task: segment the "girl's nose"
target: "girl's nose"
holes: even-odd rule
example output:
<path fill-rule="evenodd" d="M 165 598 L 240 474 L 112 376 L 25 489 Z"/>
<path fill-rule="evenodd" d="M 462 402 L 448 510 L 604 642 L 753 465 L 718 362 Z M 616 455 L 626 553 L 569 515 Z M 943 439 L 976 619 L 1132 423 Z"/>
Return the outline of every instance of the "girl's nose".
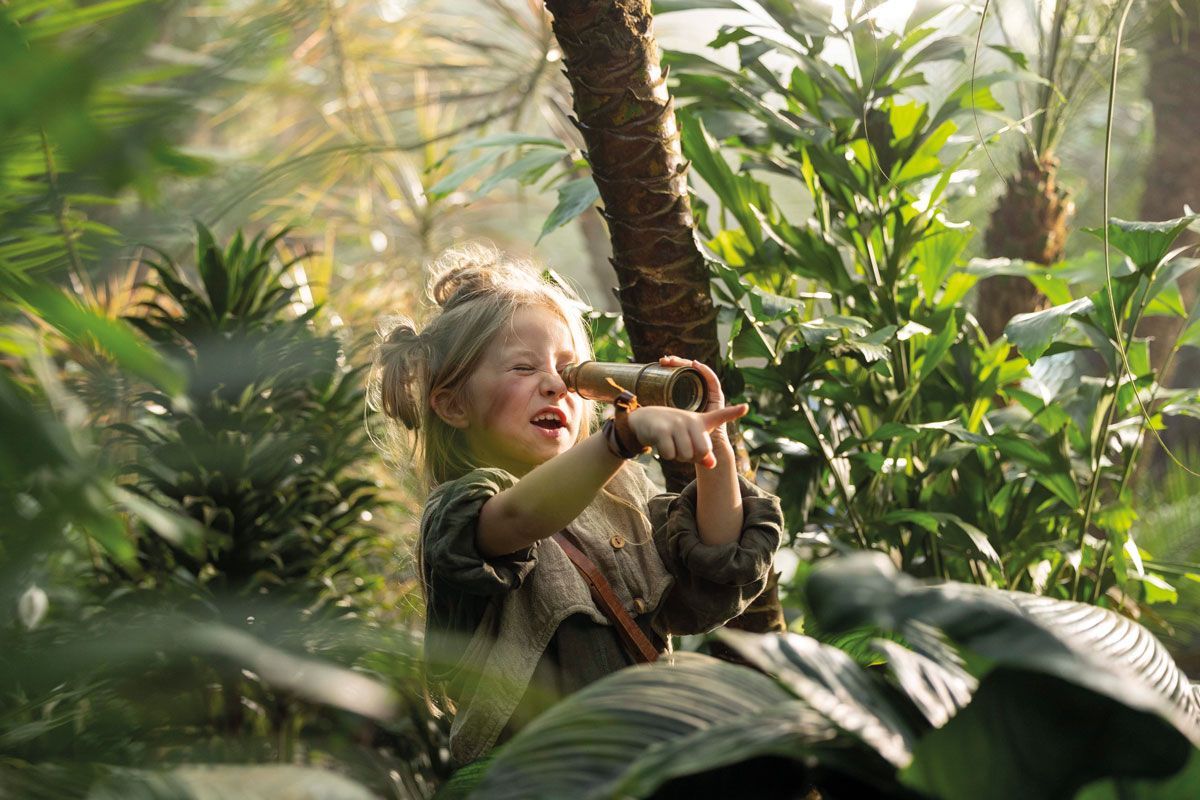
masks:
<path fill-rule="evenodd" d="M 548 371 L 549 379 L 543 383 L 542 392 L 548 396 L 555 397 L 562 395 L 567 391 L 567 387 L 560 374 L 556 371 Z"/>

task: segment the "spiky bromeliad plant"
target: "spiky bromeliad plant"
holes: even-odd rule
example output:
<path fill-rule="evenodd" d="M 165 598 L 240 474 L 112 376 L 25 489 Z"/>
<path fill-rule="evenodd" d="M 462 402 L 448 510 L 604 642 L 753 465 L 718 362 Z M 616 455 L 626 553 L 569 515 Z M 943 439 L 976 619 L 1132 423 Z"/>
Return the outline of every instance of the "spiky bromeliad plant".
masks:
<path fill-rule="evenodd" d="M 405 771 L 405 763 L 378 750 L 347 745 L 347 727 L 360 736 L 365 723 L 388 724 L 399 708 L 397 695 L 381 683 L 326 661 L 266 644 L 258 633 L 213 621 L 211 612 L 190 616 L 153 607 L 164 598 L 145 591 L 131 596 L 129 581 L 113 589 L 102 606 L 92 602 L 84 541 L 115 576 L 137 576 L 144 585 L 164 577 L 151 571 L 147 554 L 159 551 L 151 540 L 160 536 L 193 561 L 202 557 L 205 530 L 175 504 L 138 495 L 147 487 L 122 487 L 112 480 L 114 449 L 95 447 L 96 433 L 81 426 L 65 388 L 47 365 L 35 339 L 11 325 L 2 336 L 18 370 L 0 372 L 0 504 L 14 512 L 0 520 L 0 600 L 12 611 L 0 623 L 0 796 L 52 800 L 131 796 L 177 798 L 231 794 L 248 798 L 269 798 L 302 791 L 349 798 L 375 796 L 360 783 L 318 768 L 290 765 L 315 750 L 338 754 L 341 769 L 377 789 L 395 781 L 379 776 L 380 769 Z M 46 305 L 55 313 L 46 320 L 74 331 L 91 331 L 127 375 L 158 375 L 165 397 L 184 389 L 175 365 L 134 338 L 111 335 L 119 328 L 90 309 L 54 300 Z M 287 724 L 260 736 L 263 726 L 212 725 L 213 672 L 238 676 L 262 689 L 252 697 L 230 695 L 248 723 L 284 708 Z M 386 649 L 395 676 L 414 662 L 414 647 L 393 642 Z M 0 313 L 12 312 L 11 300 L 0 297 Z M 301 728 L 305 731 L 303 747 L 293 747 Z M 264 697 L 283 701 L 264 710 Z M 192 766 L 174 771 L 181 760 Z"/>
<path fill-rule="evenodd" d="M 361 368 L 347 368 L 339 339 L 314 329 L 315 306 L 296 314 L 297 291 L 280 280 L 291 264 L 280 264 L 274 249 L 282 235 L 245 241 L 240 233 L 224 249 L 199 225 L 195 283 L 169 257 L 152 264 L 161 296 L 145 305 L 145 315 L 130 319 L 165 355 L 184 365 L 189 380 L 182 396 L 147 391 L 138 398 L 139 415 L 134 423 L 114 427 L 132 449 L 124 466 L 134 490 L 153 503 L 179 510 L 207 527 L 200 541 L 172 541 L 159 536 L 137 535 L 137 573 L 124 576 L 163 588 L 173 585 L 247 599 L 268 597 L 274 602 L 333 612 L 356 592 L 356 550 L 374 536 L 359 518 L 378 502 L 374 484 L 354 474 L 355 466 L 372 455 L 362 423 Z"/>

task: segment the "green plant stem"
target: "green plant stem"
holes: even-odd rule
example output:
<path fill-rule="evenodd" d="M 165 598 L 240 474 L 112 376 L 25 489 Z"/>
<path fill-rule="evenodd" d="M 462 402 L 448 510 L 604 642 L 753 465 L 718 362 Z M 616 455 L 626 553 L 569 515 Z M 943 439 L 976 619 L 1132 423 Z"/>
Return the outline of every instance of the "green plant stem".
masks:
<path fill-rule="evenodd" d="M 1082 556 L 1085 545 L 1085 538 L 1090 525 L 1102 472 L 1103 455 L 1108 434 L 1116 408 L 1119 385 L 1119 373 L 1113 379 L 1112 399 L 1105 412 L 1105 418 L 1099 434 L 1092 448 L 1093 471 L 1089 483 L 1078 539 L 1078 546 L 1081 556 L 1080 569 L 1076 570 L 1071 592 L 1071 600 L 1077 600 L 1082 566 Z M 1103 398 L 1106 393 L 1101 393 Z"/>
<path fill-rule="evenodd" d="M 1120 498 L 1130 475 L 1140 449 L 1140 445 L 1148 420 L 1145 415 L 1140 415 L 1138 436 L 1132 449 L 1125 462 L 1121 478 L 1117 487 L 1116 498 Z M 1148 279 L 1137 311 L 1127 333 L 1125 347 L 1127 351 L 1134 340 L 1134 333 L 1141 321 L 1148 303 L 1150 282 Z M 1097 565 L 1097 587 L 1102 581 L 1105 569 L 1105 563 L 1102 558 Z M 1131 390 L 1137 394 L 1136 376 L 1131 384 Z M 1113 398 L 1112 408 L 1115 409 L 1119 384 Z M 1157 383 L 1150 400 L 1152 405 L 1157 394 Z M 1106 537 L 1103 550 L 1107 551 L 1108 542 Z M 1172 350 L 1172 356 L 1176 350 Z"/>
<path fill-rule="evenodd" d="M 935 571 L 938 576 L 945 580 L 949 579 L 946 569 L 944 560 L 941 553 L 940 544 L 936 536 L 931 534 L 930 539 Z"/>
<path fill-rule="evenodd" d="M 1113 399 L 1107 412 L 1104 426 L 1098 441 L 1093 474 L 1079 536 L 1081 559 L 1080 570 L 1077 570 L 1072 590 L 1072 599 L 1077 599 L 1081 571 L 1084 541 L 1093 510 L 1101 473 L 1101 464 L 1104 446 L 1115 409 L 1120 385 L 1120 377 L 1128 366 L 1125 350 L 1122 346 L 1119 316 L 1113 291 L 1109 247 L 1109 191 L 1113 124 L 1117 79 L 1119 72 L 1119 54 L 1126 20 L 1134 0 L 1126 0 L 1117 27 L 1110 81 L 1106 127 L 1102 200 L 1105 277 L 1114 333 L 1113 342 L 1117 349 L 1119 358 L 1114 360 L 1114 376 Z M 1134 377 L 1133 396 L 1140 402 Z"/>
<path fill-rule="evenodd" d="M 1096 579 L 1093 588 L 1092 596 L 1091 600 L 1092 604 L 1097 604 L 1101 594 L 1104 572 L 1104 564 L 1107 559 L 1110 543 L 1107 537 L 1103 542 L 1098 555 Z"/>
<path fill-rule="evenodd" d="M 834 463 L 836 457 L 827 440 L 820 431 L 819 425 L 812 411 L 804 401 L 799 404 L 803 416 L 820 450 L 828 468 L 833 476 L 836 486 L 845 506 L 847 514 L 860 545 L 864 549 L 869 549 L 869 543 L 865 533 L 865 528 L 853 505 L 850 492 Z"/>

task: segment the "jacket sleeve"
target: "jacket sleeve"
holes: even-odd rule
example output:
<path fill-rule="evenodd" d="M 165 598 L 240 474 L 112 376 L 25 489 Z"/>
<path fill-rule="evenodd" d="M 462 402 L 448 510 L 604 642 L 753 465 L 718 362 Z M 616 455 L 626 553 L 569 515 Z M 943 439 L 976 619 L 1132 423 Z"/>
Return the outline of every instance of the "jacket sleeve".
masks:
<path fill-rule="evenodd" d="M 649 500 L 650 517 L 656 549 L 665 565 L 677 581 L 659 609 L 659 625 L 675 635 L 683 635 L 707 632 L 738 616 L 765 588 L 782 535 L 783 519 L 779 499 L 739 475 L 738 479 L 743 503 L 743 522 L 740 535 L 736 540 L 720 545 L 705 544 L 700 538 L 696 520 L 697 484 L 694 480 L 679 494 L 669 493 L 658 494 Z"/>
<path fill-rule="evenodd" d="M 479 468 L 444 486 L 430 502 L 421 524 L 425 568 L 428 579 L 435 586 L 475 596 L 487 596 L 518 589 L 536 564 L 536 543 L 529 547 L 494 558 L 485 557 L 477 550 L 476 539 L 480 510 L 488 499 L 515 484 L 518 479 L 510 473 L 500 468 Z"/>
<path fill-rule="evenodd" d="M 430 676 L 438 680 L 447 680 L 456 674 L 461 658 L 489 605 L 505 592 L 519 588 L 536 563 L 536 546 L 491 559 L 482 556 L 474 543 L 480 509 L 489 498 L 514 484 L 518 480 L 504 469 L 480 468 L 438 487 L 426 503 L 420 530 L 426 586 L 426 623 L 424 643 L 424 657 Z"/>

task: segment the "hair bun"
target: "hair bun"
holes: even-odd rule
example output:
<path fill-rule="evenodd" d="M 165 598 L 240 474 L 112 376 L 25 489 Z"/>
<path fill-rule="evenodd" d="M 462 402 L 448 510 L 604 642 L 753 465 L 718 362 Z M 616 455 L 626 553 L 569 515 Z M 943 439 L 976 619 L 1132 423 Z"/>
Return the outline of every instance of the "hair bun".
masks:
<path fill-rule="evenodd" d="M 505 258 L 502 253 L 493 246 L 476 243 L 470 243 L 444 251 L 429 267 L 428 293 L 431 300 L 445 310 L 455 306 L 476 295 L 502 285 L 522 273 L 532 273 L 532 267 L 523 262 Z"/>
<path fill-rule="evenodd" d="M 425 367 L 425 342 L 410 318 L 403 315 L 392 315 L 379 318 L 376 328 L 379 339 L 375 352 L 373 377 L 368 388 L 368 403 L 370 407 L 380 410 L 388 416 L 399 420 L 410 430 L 419 429 L 421 422 L 419 384 L 422 372 Z"/>
<path fill-rule="evenodd" d="M 420 336 L 412 319 L 403 315 L 388 315 L 380 318 L 376 324 L 376 331 L 380 342 L 386 344 L 396 344 L 420 341 Z"/>

